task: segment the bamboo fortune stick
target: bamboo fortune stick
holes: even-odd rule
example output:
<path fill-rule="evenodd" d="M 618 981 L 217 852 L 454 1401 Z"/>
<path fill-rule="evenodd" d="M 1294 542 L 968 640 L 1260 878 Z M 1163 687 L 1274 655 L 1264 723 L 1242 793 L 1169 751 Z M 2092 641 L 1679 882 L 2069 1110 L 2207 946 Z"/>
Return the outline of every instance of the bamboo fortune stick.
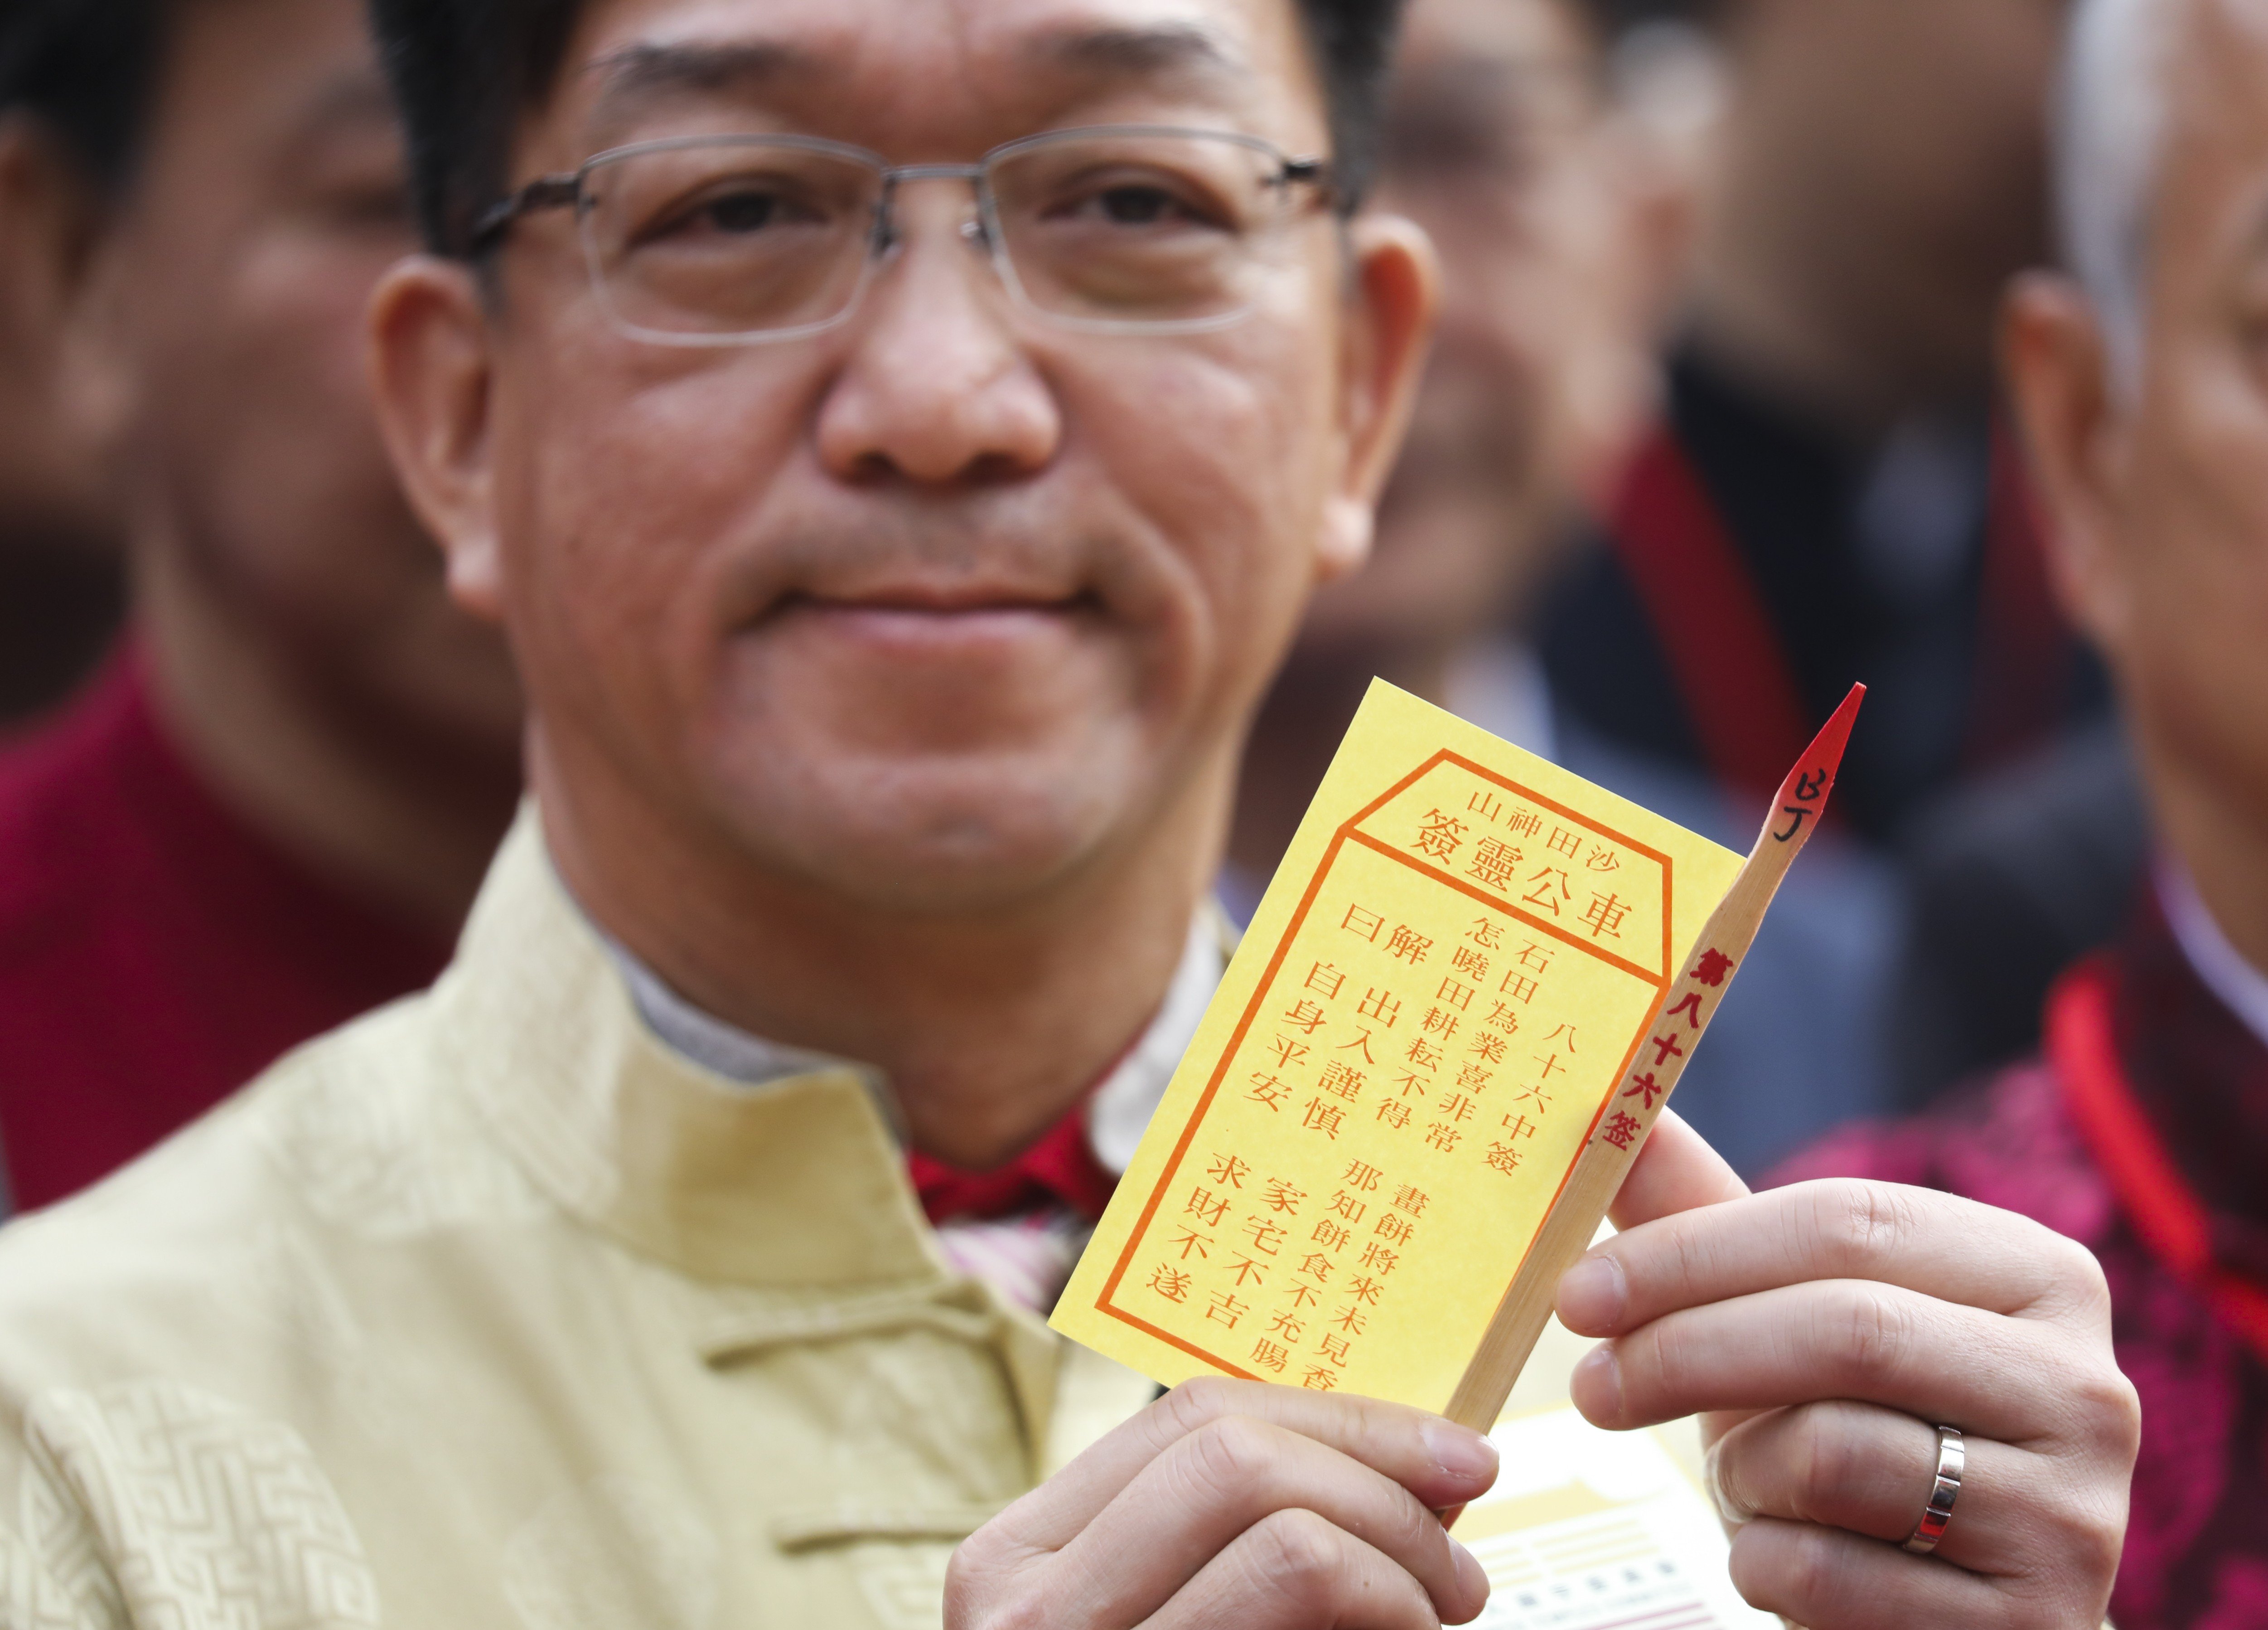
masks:
<path fill-rule="evenodd" d="M 1643 1047 L 1616 1093 L 1609 1097 L 1448 1404 L 1446 1417 L 1478 1432 L 1491 1430 L 1552 1311 L 1557 1281 L 1589 1246 L 1732 977 L 1749 951 L 1777 889 L 1824 812 L 1866 687 L 1854 688 L 1785 780 L 1750 856 L 1702 931 L 1681 976 L 1656 1004 L 1646 1030 L 1657 1039 Z"/>

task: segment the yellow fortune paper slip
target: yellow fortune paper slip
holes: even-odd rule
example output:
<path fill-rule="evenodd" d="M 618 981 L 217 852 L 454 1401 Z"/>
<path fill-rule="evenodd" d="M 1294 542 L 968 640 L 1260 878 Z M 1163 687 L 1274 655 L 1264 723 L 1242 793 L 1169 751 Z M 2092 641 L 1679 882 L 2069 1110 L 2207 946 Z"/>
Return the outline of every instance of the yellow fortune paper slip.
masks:
<path fill-rule="evenodd" d="M 1747 860 L 1381 682 L 1368 695 L 1055 1315 L 1055 1328 L 1164 1383 L 1213 1373 L 1361 1393 L 1435 1410 L 1478 1430 L 1492 1424 L 1544 1324 L 1557 1274 L 1587 1245 L 1760 926 L 1773 894 L 1822 816 L 1864 690 L 1856 687 L 1785 778 Z"/>
<path fill-rule="evenodd" d="M 1056 1329 L 1165 1383 L 1210 1373 L 1350 1391 L 1441 1412 L 1450 1405 L 1586 1148 L 1602 1143 L 1626 1159 L 1659 1106 L 1630 1085 L 1654 1062 L 1656 1017 L 1743 859 L 1381 682 L 1369 692 L 1052 1321 Z"/>

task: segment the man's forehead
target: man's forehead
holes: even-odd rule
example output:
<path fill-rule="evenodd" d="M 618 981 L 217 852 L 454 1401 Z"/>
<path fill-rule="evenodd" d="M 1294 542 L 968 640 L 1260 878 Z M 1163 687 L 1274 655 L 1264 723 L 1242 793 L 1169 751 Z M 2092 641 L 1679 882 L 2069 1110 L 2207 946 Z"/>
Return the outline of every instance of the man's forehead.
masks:
<path fill-rule="evenodd" d="M 2268 0 L 2156 0 L 2170 15 L 2160 38 L 2168 43 L 2165 55 L 2156 67 L 2164 77 L 2161 92 L 2177 115 L 2186 110 L 2224 123 L 2234 118 L 2248 122 L 2268 108 L 2268 91 L 2263 91 L 2262 68 L 2268 65 Z"/>
<path fill-rule="evenodd" d="M 956 120 L 1042 118 L 1119 96 L 1148 95 L 1230 118 L 1279 116 L 1306 100 L 1321 106 L 1292 0 L 597 0 L 569 52 L 563 85 L 585 124 L 601 131 L 635 124 L 657 107 L 692 100 L 794 114 L 814 106 L 854 117 L 867 100 L 906 127 L 952 125 Z"/>
<path fill-rule="evenodd" d="M 2244 216 L 2242 252 L 2251 260 L 2268 253 L 2268 0 L 2161 0 L 2177 8 L 2171 50 L 2160 68 L 2171 122 L 2160 173 L 2161 217 L 2191 215 L 2208 242 L 2224 240 L 2232 205 Z M 2189 234 L 2174 225 L 2176 240 Z"/>
<path fill-rule="evenodd" d="M 223 165 L 232 181 L 245 183 L 306 167 L 343 148 L 363 149 L 399 141 L 395 107 L 358 8 L 350 3 L 309 6 L 277 3 L 237 6 L 201 5 L 184 8 L 169 37 L 164 76 L 148 130 L 150 161 Z"/>
<path fill-rule="evenodd" d="M 1582 18 L 1567 0 L 1412 0 L 1406 15 L 1401 54 L 1405 62 L 1454 57 L 1510 63 L 1530 62 L 1539 57 L 1580 54 L 1588 44 Z"/>

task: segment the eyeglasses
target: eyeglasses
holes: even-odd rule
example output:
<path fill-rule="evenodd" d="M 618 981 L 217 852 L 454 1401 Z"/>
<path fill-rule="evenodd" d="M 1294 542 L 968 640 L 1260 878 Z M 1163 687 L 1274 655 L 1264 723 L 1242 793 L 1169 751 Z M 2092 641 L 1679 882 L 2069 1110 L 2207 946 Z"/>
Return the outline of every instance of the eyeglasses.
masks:
<path fill-rule="evenodd" d="M 850 315 L 880 261 L 898 243 L 893 210 L 899 188 L 910 181 L 966 181 L 974 188 L 976 209 L 962 236 L 986 251 L 1013 299 L 1056 324 L 1105 333 L 1188 333 L 1226 327 L 1248 315 L 1289 254 L 1292 225 L 1334 193 L 1329 165 L 1320 159 L 1290 159 L 1263 139 L 1234 133 L 1131 125 L 1088 127 L 1042 134 L 996 147 L 976 164 L 892 166 L 858 147 L 802 136 L 690 136 L 644 142 L 597 154 L 575 173 L 537 179 L 494 207 L 475 225 L 475 252 L 491 250 L 522 216 L 571 207 L 600 306 L 624 335 L 669 346 L 731 346 L 792 339 L 824 331 Z"/>

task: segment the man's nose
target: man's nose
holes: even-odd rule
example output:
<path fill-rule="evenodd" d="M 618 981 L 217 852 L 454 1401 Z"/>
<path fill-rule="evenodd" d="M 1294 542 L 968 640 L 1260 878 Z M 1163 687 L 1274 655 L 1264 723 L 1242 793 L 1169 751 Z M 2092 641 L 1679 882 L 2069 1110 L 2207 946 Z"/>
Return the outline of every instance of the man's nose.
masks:
<path fill-rule="evenodd" d="M 1009 479 L 1042 468 L 1053 458 L 1062 434 L 1060 409 L 1048 382 L 1020 343 L 1007 291 L 989 264 L 983 238 L 964 232 L 968 196 L 965 183 L 932 183 L 909 189 L 896 200 L 895 250 L 877 265 L 842 369 L 821 405 L 817 430 L 820 454 L 830 471 L 849 481 L 895 476 L 929 485 Z"/>

